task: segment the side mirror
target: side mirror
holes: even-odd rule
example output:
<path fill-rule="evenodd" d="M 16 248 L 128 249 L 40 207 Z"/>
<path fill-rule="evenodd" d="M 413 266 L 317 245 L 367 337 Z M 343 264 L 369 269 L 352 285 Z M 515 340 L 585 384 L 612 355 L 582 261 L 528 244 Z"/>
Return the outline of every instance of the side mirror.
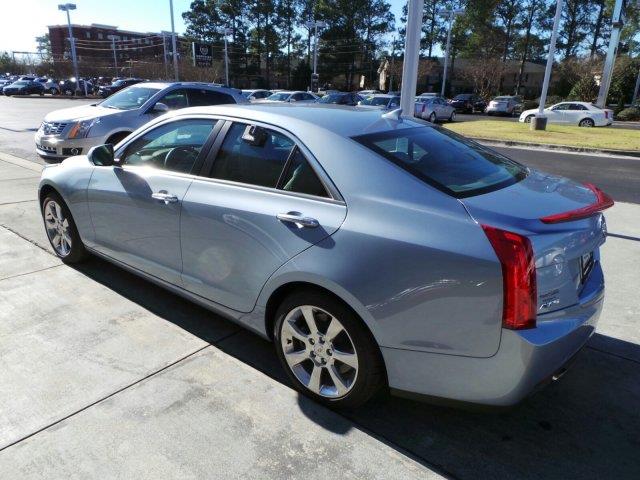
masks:
<path fill-rule="evenodd" d="M 114 148 L 113 144 L 102 144 L 94 147 L 90 149 L 87 155 L 89 160 L 96 166 L 111 166 L 115 164 L 114 157 Z"/>
<path fill-rule="evenodd" d="M 155 113 L 165 113 L 169 111 L 169 107 L 165 104 L 161 102 L 157 102 L 154 106 L 152 110 Z"/>

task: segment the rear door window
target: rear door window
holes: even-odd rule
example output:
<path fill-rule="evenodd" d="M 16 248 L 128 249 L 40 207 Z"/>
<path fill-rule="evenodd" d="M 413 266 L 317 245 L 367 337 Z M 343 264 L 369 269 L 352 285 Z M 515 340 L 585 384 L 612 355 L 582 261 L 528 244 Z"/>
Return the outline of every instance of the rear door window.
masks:
<path fill-rule="evenodd" d="M 189 89 L 187 92 L 189 100 L 189 106 L 203 106 L 225 104 L 236 103 L 232 96 L 224 93 L 203 89 Z"/>
<path fill-rule="evenodd" d="M 252 126 L 241 123 L 234 123 L 229 130 L 214 162 L 210 177 L 214 178 L 266 187 L 275 188 L 295 144 L 291 139 L 276 131 L 260 127 L 259 133 L 253 138 L 262 138 L 262 141 L 249 141 Z"/>
<path fill-rule="evenodd" d="M 296 148 L 292 154 L 288 164 L 287 169 L 280 182 L 281 189 L 285 191 L 300 193 L 321 197 L 329 197 L 327 191 L 300 149 Z"/>
<path fill-rule="evenodd" d="M 527 177 L 527 168 L 498 153 L 445 129 L 426 126 L 357 136 L 352 138 L 423 181 L 448 194 L 458 198 L 468 197 L 500 189 L 513 184 Z"/>

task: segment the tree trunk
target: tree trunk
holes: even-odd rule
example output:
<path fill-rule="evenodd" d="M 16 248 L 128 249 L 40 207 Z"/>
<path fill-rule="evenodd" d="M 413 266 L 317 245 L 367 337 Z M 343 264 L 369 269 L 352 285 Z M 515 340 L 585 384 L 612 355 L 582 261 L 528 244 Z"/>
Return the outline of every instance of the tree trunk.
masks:
<path fill-rule="evenodd" d="M 599 11 L 594 31 L 594 35 L 591 47 L 590 52 L 591 57 L 595 56 L 597 49 L 598 40 L 600 36 L 601 31 L 604 18 L 604 0 L 599 0 Z"/>
<path fill-rule="evenodd" d="M 531 1 L 531 3 L 527 18 L 525 39 L 523 47 L 523 52 L 518 73 L 516 85 L 516 89 L 515 94 L 519 95 L 522 81 L 522 77 L 528 54 L 528 51 L 531 35 L 532 26 L 537 6 L 537 0 Z"/>

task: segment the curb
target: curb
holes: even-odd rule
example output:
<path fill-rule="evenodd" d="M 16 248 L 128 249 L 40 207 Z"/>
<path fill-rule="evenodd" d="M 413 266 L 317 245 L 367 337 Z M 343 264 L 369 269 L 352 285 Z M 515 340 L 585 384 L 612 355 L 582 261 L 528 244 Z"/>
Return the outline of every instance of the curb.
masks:
<path fill-rule="evenodd" d="M 606 155 L 628 156 L 633 157 L 640 158 L 640 151 L 631 150 L 599 149 L 578 147 L 574 147 L 563 145 L 534 143 L 513 141 L 504 141 L 475 137 L 466 137 L 475 141 L 489 146 L 506 147 L 522 147 L 555 150 L 560 152 L 575 153 L 582 153 Z"/>
<path fill-rule="evenodd" d="M 0 160 L 23 168 L 31 170 L 35 172 L 40 173 L 44 169 L 43 165 L 36 163 L 8 153 L 0 152 Z"/>

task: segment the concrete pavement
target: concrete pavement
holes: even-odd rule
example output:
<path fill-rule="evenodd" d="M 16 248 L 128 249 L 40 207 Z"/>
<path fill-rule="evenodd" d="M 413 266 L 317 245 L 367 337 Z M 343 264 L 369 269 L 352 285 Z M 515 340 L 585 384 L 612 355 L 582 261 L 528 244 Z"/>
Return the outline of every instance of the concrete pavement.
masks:
<path fill-rule="evenodd" d="M 313 478 L 486 478 L 639 478 L 640 418 L 637 405 L 640 401 L 640 301 L 637 290 L 640 255 L 640 205 L 620 202 L 607 214 L 610 236 L 602 252 L 609 290 L 598 332 L 563 379 L 537 394 L 513 411 L 494 414 L 460 411 L 382 396 L 356 412 L 336 414 L 299 396 L 288 386 L 270 344 L 221 318 L 96 258 L 77 268 L 66 267 L 52 255 L 42 227 L 35 195 L 39 166 L 18 158 L 0 155 L 0 299 L 0 470 L 3 478 Z"/>

